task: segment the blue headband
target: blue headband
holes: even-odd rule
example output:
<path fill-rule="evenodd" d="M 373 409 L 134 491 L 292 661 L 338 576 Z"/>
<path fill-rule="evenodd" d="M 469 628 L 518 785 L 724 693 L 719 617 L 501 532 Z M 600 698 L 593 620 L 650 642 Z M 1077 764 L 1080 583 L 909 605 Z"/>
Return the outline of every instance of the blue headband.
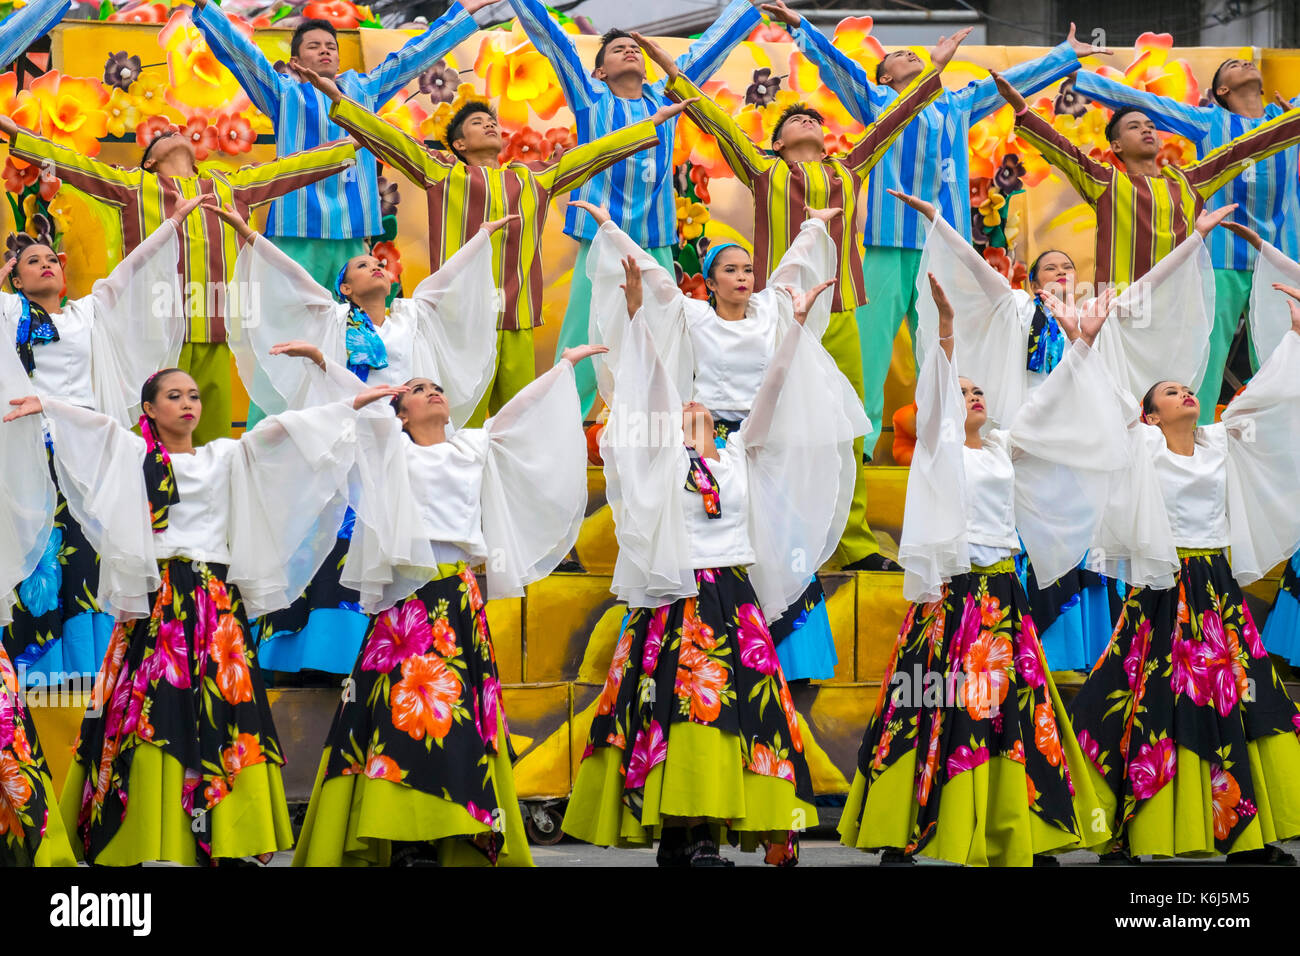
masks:
<path fill-rule="evenodd" d="M 333 291 L 336 298 L 341 302 L 346 302 L 348 301 L 341 291 L 341 285 L 345 282 L 346 273 L 350 264 L 350 260 L 343 264 L 337 276 Z"/>
<path fill-rule="evenodd" d="M 732 242 L 725 242 L 715 245 L 711 245 L 706 254 L 702 264 L 702 271 L 703 277 L 708 278 L 713 263 L 718 255 L 724 250 L 731 247 L 740 248 L 745 248 L 738 243 Z"/>

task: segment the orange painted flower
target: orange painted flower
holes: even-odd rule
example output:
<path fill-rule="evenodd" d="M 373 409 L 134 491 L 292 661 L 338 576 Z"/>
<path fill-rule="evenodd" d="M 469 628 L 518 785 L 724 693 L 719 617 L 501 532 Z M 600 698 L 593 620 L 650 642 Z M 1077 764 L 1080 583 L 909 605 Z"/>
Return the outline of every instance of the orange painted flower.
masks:
<path fill-rule="evenodd" d="M 470 612 L 476 614 L 484 608 L 484 603 L 477 579 L 472 570 L 467 567 L 461 570 L 457 575 L 465 586 Z"/>
<path fill-rule="evenodd" d="M 400 253 L 394 242 L 386 241 L 375 244 L 371 251 L 372 255 L 377 258 L 392 282 L 398 282 L 403 270 Z"/>
<path fill-rule="evenodd" d="M 224 778 L 220 777 L 214 777 L 204 789 L 204 796 L 207 808 L 210 808 L 215 806 L 223 800 L 229 793 L 229 787 Z"/>
<path fill-rule="evenodd" d="M 392 687 L 389 701 L 395 727 L 417 740 L 423 740 L 426 734 L 439 740 L 446 736 L 451 726 L 454 706 L 461 695 L 461 682 L 455 673 L 449 669 L 441 658 L 429 655 L 416 655 L 408 658 L 401 663 L 402 679 Z"/>
<path fill-rule="evenodd" d="M 239 114 L 250 102 L 232 75 L 222 67 L 191 20 L 188 6 L 175 8 L 163 29 L 159 31 L 158 42 L 165 52 L 170 83 L 165 92 L 165 101 L 188 116 L 218 109 Z"/>
<path fill-rule="evenodd" d="M 368 757 L 364 770 L 365 776 L 374 779 L 382 779 L 400 783 L 402 779 L 402 772 L 396 761 L 382 754 L 373 754 Z"/>
<path fill-rule="evenodd" d="M 256 139 L 252 124 L 244 116 L 223 114 L 217 117 L 216 127 L 218 144 L 222 152 L 228 155 L 236 155 L 250 152 Z"/>
<path fill-rule="evenodd" d="M 577 145 L 576 131 L 568 127 L 552 127 L 546 131 L 545 137 L 551 148 L 551 158 L 557 160 L 568 150 Z"/>
<path fill-rule="evenodd" d="M 456 634 L 445 617 L 440 617 L 433 622 L 431 629 L 434 646 L 444 658 L 455 656 L 458 648 Z"/>
<path fill-rule="evenodd" d="M 169 8 L 167 4 L 158 2 L 149 4 L 143 4 L 128 10 L 116 10 L 106 18 L 108 22 L 161 24 L 166 22 Z"/>
<path fill-rule="evenodd" d="M 36 165 L 27 164 L 20 168 L 16 166 L 12 158 L 7 158 L 3 173 L 6 190 L 16 194 L 35 182 L 39 176 L 40 170 Z"/>
<path fill-rule="evenodd" d="M 964 662 L 963 703 L 972 719 L 984 719 L 992 716 L 1001 705 L 1007 694 L 1009 686 L 1009 672 L 1014 662 L 1012 645 L 1008 639 L 990 630 L 983 630 L 967 651 Z"/>
<path fill-rule="evenodd" d="M 252 700 L 252 682 L 242 628 L 234 615 L 226 614 L 221 616 L 215 632 L 210 636 L 208 651 L 210 660 L 217 666 L 216 682 L 225 700 L 232 705 Z"/>
<path fill-rule="evenodd" d="M 365 18 L 357 6 L 345 0 L 314 0 L 303 7 L 303 17 L 309 19 L 320 19 L 328 21 L 337 29 L 356 29 Z"/>
<path fill-rule="evenodd" d="M 755 42 L 782 43 L 793 43 L 793 39 L 785 28 L 783 24 L 764 20 L 755 26 L 747 38 L 748 41 Z"/>
<path fill-rule="evenodd" d="M 878 39 L 870 34 L 875 20 L 869 16 L 844 18 L 837 24 L 832 39 L 833 45 L 855 59 L 859 64 L 871 68 L 866 71 L 874 77 L 874 65 L 885 57 L 885 51 Z"/>
<path fill-rule="evenodd" d="M 510 134 L 502 151 L 499 156 L 499 160 L 503 165 L 513 162 L 526 163 L 544 161 L 550 157 L 551 143 L 538 131 L 527 127 L 514 133 Z"/>
<path fill-rule="evenodd" d="M 165 116 L 155 115 L 149 117 L 137 126 L 135 132 L 137 145 L 143 149 L 155 138 L 161 133 L 175 127 Z"/>
<path fill-rule="evenodd" d="M 1062 757 L 1062 749 L 1057 725 L 1050 701 L 1044 701 L 1036 706 L 1034 712 L 1035 736 L 1035 746 L 1044 756 L 1050 765 L 1059 767 Z"/>
<path fill-rule="evenodd" d="M 985 627 L 995 627 L 1002 619 L 1002 612 L 999 600 L 995 597 L 986 594 L 980 598 L 980 606 L 981 624 Z"/>
<path fill-rule="evenodd" d="M 17 759 L 8 751 L 0 750 L 0 834 L 11 833 L 15 836 L 21 838 L 25 832 L 18 815 L 18 811 L 25 808 L 32 796 L 33 791 Z"/>
<path fill-rule="evenodd" d="M 265 757 L 256 736 L 246 733 L 240 733 L 229 747 L 224 748 L 222 752 L 222 764 L 228 777 L 234 778 L 243 768 L 265 762 Z"/>
<path fill-rule="evenodd" d="M 755 743 L 752 749 L 748 769 L 757 774 L 785 779 L 793 783 L 795 779 L 795 772 L 793 763 L 789 760 L 781 759 L 776 752 L 770 747 L 761 743 Z"/>
<path fill-rule="evenodd" d="M 156 72 L 142 74 L 130 87 L 129 93 L 134 99 L 136 105 L 143 116 L 152 116 L 162 114 L 167 108 L 166 100 L 167 86 L 167 79 Z"/>
<path fill-rule="evenodd" d="M 1032 778 L 1027 772 L 1025 778 L 1026 779 L 1028 803 L 1031 807 L 1036 803 L 1038 794 Z"/>
<path fill-rule="evenodd" d="M 40 105 L 30 91 L 17 89 L 16 73 L 11 71 L 0 75 L 0 113 L 13 119 L 17 125 L 29 130 L 36 131 L 40 129 Z"/>
<path fill-rule="evenodd" d="M 688 162 L 700 168 L 712 178 L 726 178 L 734 176 L 719 147 L 715 138 L 702 132 L 694 122 L 684 116 L 677 124 L 673 164 L 679 166 Z M 739 113 L 743 105 L 743 97 L 733 92 L 718 80 L 702 85 L 701 90 L 727 112 L 733 115 Z"/>
<path fill-rule="evenodd" d="M 986 261 L 991 266 L 1004 276 L 1011 276 L 1012 262 L 1005 249 L 999 247 L 989 246 L 983 250 L 983 257 Z"/>
<path fill-rule="evenodd" d="M 940 712 L 935 713 L 932 719 L 931 730 L 925 762 L 918 776 L 916 790 L 917 802 L 924 807 L 927 803 L 934 777 L 939 765 L 939 745 L 944 713 Z"/>
<path fill-rule="evenodd" d="M 231 604 L 229 594 L 223 582 L 215 577 L 210 577 L 207 582 L 206 589 L 209 597 L 218 611 L 231 611 Z"/>
<path fill-rule="evenodd" d="M 204 161 L 210 153 L 218 148 L 218 138 L 216 128 L 209 125 L 206 118 L 195 116 L 188 120 L 183 131 L 193 146 L 196 161 Z"/>
<path fill-rule="evenodd" d="M 803 752 L 803 744 L 799 721 L 795 706 L 787 684 L 782 673 L 781 677 L 779 696 L 793 746 L 796 752 Z"/>
<path fill-rule="evenodd" d="M 689 642 L 705 650 L 713 650 L 717 645 L 712 628 L 696 615 L 696 602 L 695 598 L 688 598 L 684 608 L 682 631 L 682 638 L 684 642 Z"/>
<path fill-rule="evenodd" d="M 379 113 L 380 118 L 413 138 L 421 138 L 420 132 L 430 115 L 415 100 L 399 103 L 395 102 L 387 109 Z"/>
<path fill-rule="evenodd" d="M 31 92 L 40 105 L 41 131 L 45 138 L 73 149 L 85 156 L 96 156 L 100 150 L 99 138 L 106 135 L 108 118 L 105 108 L 110 95 L 99 80 L 64 76 L 57 71 L 50 71 L 37 78 L 31 85 Z"/>
<path fill-rule="evenodd" d="M 1226 839 L 1240 819 L 1236 809 L 1241 802 L 1241 791 L 1239 785 L 1231 773 L 1220 766 L 1215 766 L 1211 772 L 1212 805 L 1214 832 L 1215 838 L 1219 840 Z"/>
<path fill-rule="evenodd" d="M 708 297 L 708 292 L 703 275 L 699 274 L 689 276 L 684 276 L 679 284 L 679 289 L 686 295 L 699 300 L 706 300 Z"/>
<path fill-rule="evenodd" d="M 630 657 L 633 632 L 631 628 L 626 628 L 622 633 L 615 649 L 597 707 L 597 713 L 602 716 L 613 712 L 621 686 L 623 671 Z"/>
<path fill-rule="evenodd" d="M 676 675 L 675 692 L 678 697 L 689 699 L 690 718 L 694 721 L 707 724 L 717 719 L 721 713 L 722 692 L 727 680 L 727 670 L 721 663 L 708 657 L 694 644 L 683 638 L 679 655 Z"/>

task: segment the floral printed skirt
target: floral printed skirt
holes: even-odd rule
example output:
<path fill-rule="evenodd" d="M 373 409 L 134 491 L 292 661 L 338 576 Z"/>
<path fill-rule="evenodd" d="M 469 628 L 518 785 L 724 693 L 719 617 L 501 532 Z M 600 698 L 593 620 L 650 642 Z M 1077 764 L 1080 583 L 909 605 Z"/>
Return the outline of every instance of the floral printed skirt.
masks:
<path fill-rule="evenodd" d="M 834 676 L 834 670 L 838 662 L 823 588 L 819 579 L 814 577 L 799 598 L 769 628 L 784 675 L 788 681 L 804 679 L 826 680 Z"/>
<path fill-rule="evenodd" d="M 173 558 L 160 563 L 161 587 L 152 597 L 152 616 L 116 626 L 95 690 L 92 713 L 83 720 L 75 757 L 59 801 L 66 826 L 76 833 L 87 861 L 104 865 L 131 865 L 151 859 L 185 864 L 208 864 L 212 859 L 261 856 L 293 845 L 280 769 L 284 762 L 265 692 L 252 661 L 247 624 L 238 590 L 224 583 L 225 567 Z"/>
<path fill-rule="evenodd" d="M 483 601 L 474 573 L 462 564 L 439 566 L 440 576 L 397 605 L 373 618 L 331 727 L 294 859 L 294 866 L 388 865 L 395 841 L 436 843 L 440 863 L 455 865 L 489 862 L 470 841 L 501 838 L 499 865 L 532 865 L 514 786 L 510 747 L 497 669 Z"/>
<path fill-rule="evenodd" d="M 107 648 L 114 621 L 110 614 L 103 613 L 96 600 L 99 578 L 99 559 L 71 513 L 50 464 L 57 495 L 53 529 L 36 570 L 18 586 L 12 622 L 4 628 L 3 643 L 21 683 L 28 687 L 34 683 L 55 684 L 97 672 Z"/>
<path fill-rule="evenodd" d="M 36 735 L 35 726 L 25 705 L 14 667 L 4 649 L 0 646 L 0 867 L 23 866 L 72 866 L 76 862 L 54 800 L 52 781 Z"/>
<path fill-rule="evenodd" d="M 264 670 L 296 673 L 307 669 L 333 674 L 346 674 L 350 672 L 361 648 L 371 619 L 361 611 L 358 592 L 342 585 L 340 580 L 356 515 L 349 509 L 334 548 L 303 594 L 287 608 L 264 616 L 256 622 L 258 664 Z"/>
<path fill-rule="evenodd" d="M 1032 615 L 1051 671 L 1068 670 L 1088 671 L 1109 645 L 1120 601 L 1110 579 L 1082 567 L 1073 569 L 1046 588 L 1039 588 L 1032 565 L 1028 565 L 1026 586 Z"/>
<path fill-rule="evenodd" d="M 953 578 L 937 602 L 910 607 L 883 679 L 880 696 L 859 751 L 858 767 L 839 826 L 843 844 L 866 850 L 890 848 L 969 865 L 1031 866 L 1033 855 L 1100 843 L 1110 836 L 1097 815 L 1098 801 L 1087 776 L 1087 765 L 1056 690 L 1028 608 L 1028 600 L 1009 560 Z"/>
<path fill-rule="evenodd" d="M 1265 843 L 1300 835 L 1300 713 L 1278 678 L 1223 552 L 1180 551 L 1181 564 L 1177 586 L 1168 590 L 1132 589 L 1124 604 L 1109 651 L 1097 664 L 1070 707 L 1072 719 L 1116 834 L 1134 855 L 1209 855 L 1260 848 Z"/>
<path fill-rule="evenodd" d="M 1263 635 L 1264 644 L 1269 653 L 1282 657 L 1294 666 L 1300 666 L 1300 551 L 1287 564 L 1272 608 L 1266 620 Z"/>
<path fill-rule="evenodd" d="M 608 672 L 563 825 L 564 832 L 591 843 L 608 846 L 646 846 L 675 818 L 705 818 L 721 830 L 737 831 L 744 847 L 818 823 L 799 721 L 766 622 L 744 568 L 696 570 L 699 595 L 653 609 L 634 609 L 626 620 Z"/>

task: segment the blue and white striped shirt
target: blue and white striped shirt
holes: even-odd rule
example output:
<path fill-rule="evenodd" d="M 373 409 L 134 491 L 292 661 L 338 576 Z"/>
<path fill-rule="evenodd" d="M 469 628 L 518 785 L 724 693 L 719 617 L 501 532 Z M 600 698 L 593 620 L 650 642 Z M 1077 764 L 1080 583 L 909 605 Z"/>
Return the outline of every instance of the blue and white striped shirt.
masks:
<path fill-rule="evenodd" d="M 32 0 L 27 5 L 13 12 L 0 23 L 0 65 L 12 64 L 25 50 L 62 20 L 71 5 L 69 0 Z"/>
<path fill-rule="evenodd" d="M 907 126 L 883 159 L 870 171 L 867 188 L 864 246 L 922 249 L 929 223 L 918 212 L 888 195 L 887 188 L 917 196 L 935 204 L 945 219 L 969 241 L 971 233 L 968 139 L 970 127 L 1006 104 L 990 77 L 944 93 Z M 899 95 L 891 88 L 870 82 L 864 70 L 804 19 L 792 33 L 801 51 L 817 65 L 823 82 L 834 92 L 847 111 L 865 126 L 874 123 L 880 111 Z M 1062 43 L 1042 58 L 1010 67 L 1003 76 L 1026 96 L 1036 92 L 1078 69 L 1078 59 L 1068 43 Z"/>
<path fill-rule="evenodd" d="M 1255 164 L 1208 199 L 1205 206 L 1209 211 L 1236 202 L 1239 208 L 1231 218 L 1243 222 L 1294 261 L 1300 252 L 1300 190 L 1297 183 L 1300 147 L 1291 147 Z M 1075 90 L 1111 109 L 1132 106 L 1142 110 L 1159 129 L 1187 137 L 1194 145 L 1199 158 L 1285 112 L 1277 104 L 1268 104 L 1262 117 L 1254 118 L 1236 114 L 1218 104 L 1193 106 L 1133 88 L 1089 71 L 1079 71 L 1075 81 Z M 1248 241 L 1225 229 L 1214 229 L 1208 238 L 1213 268 L 1246 271 L 1254 269 L 1256 251 Z M 1300 105 L 1299 97 L 1291 101 L 1292 106 Z"/>
<path fill-rule="evenodd" d="M 292 75 L 279 73 L 252 40 L 242 34 L 214 2 L 208 2 L 193 18 L 220 62 L 229 69 L 258 108 L 272 120 L 275 131 L 277 156 L 282 157 L 347 137 L 347 133 L 329 119 L 330 101 L 310 84 L 298 82 Z M 264 230 L 268 235 L 331 239 L 372 237 L 382 233 L 376 161 L 370 151 L 357 150 L 355 170 L 316 183 L 271 202 Z M 373 112 L 384 105 L 409 81 L 478 29 L 470 15 L 457 1 L 423 33 L 386 57 L 378 67 L 366 73 L 347 70 L 335 78 L 342 93 Z"/>
<path fill-rule="evenodd" d="M 676 216 L 672 161 L 676 124 L 675 117 L 657 127 L 659 146 L 617 163 L 597 175 L 570 196 L 607 208 L 614 223 L 644 249 L 676 244 Z M 602 81 L 595 80 L 582 62 L 569 34 L 552 18 L 539 0 L 511 0 L 511 4 L 536 49 L 554 66 L 567 101 L 576 118 L 578 143 L 589 143 L 613 131 L 636 124 L 672 102 L 664 93 L 665 80 L 643 86 L 643 95 L 638 101 L 615 96 Z M 695 84 L 702 84 L 719 68 L 733 48 L 749 34 L 762 17 L 749 0 L 732 0 L 717 20 L 676 62 L 680 70 Z M 566 213 L 564 233 L 578 239 L 594 240 L 598 226 L 591 217 L 572 207 Z"/>

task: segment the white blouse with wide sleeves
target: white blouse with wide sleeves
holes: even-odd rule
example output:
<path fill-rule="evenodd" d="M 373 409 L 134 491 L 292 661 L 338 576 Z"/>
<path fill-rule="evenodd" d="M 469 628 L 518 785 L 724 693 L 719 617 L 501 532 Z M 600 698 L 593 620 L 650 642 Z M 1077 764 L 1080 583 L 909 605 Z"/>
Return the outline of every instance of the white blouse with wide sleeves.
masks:
<path fill-rule="evenodd" d="M 389 406 L 373 406 L 362 419 L 359 470 L 364 491 L 354 502 L 358 517 L 342 576 L 342 583 L 359 591 L 365 612 L 377 614 L 407 597 L 436 575 L 436 564 L 460 560 L 485 565 L 487 599 L 521 596 L 526 585 L 548 575 L 575 545 L 586 507 L 586 447 L 572 366 L 563 360 L 519 392 L 479 429 L 460 429 L 444 443 L 418 447 L 404 434 Z"/>
<path fill-rule="evenodd" d="M 837 275 L 838 265 L 834 245 L 821 220 L 809 219 L 802 224 L 800 232 L 769 278 L 765 290 L 752 294 L 743 320 L 722 320 L 707 302 L 682 294 L 673 276 L 611 222 L 601 225 L 586 262 L 592 286 L 590 341 L 604 343 L 615 351 L 626 327 L 627 310 L 622 259 L 632 255 L 642 270 L 643 300 L 641 313 L 679 395 L 688 395 L 715 412 L 748 413 L 766 369 L 788 327 L 794 322 L 793 303 L 789 290 L 806 291 Z M 809 311 L 804 326 L 819 340 L 829 324 L 831 295 L 822 293 Z M 598 356 L 597 381 L 607 405 L 613 385 L 612 360 Z"/>
<path fill-rule="evenodd" d="M 109 275 L 95 282 L 89 295 L 67 302 L 62 311 L 51 316 L 60 336 L 58 341 L 33 346 L 35 365 L 28 392 L 101 411 L 123 426 L 131 426 L 139 412 L 140 390 L 147 378 L 160 369 L 176 365 L 184 334 L 184 305 L 177 267 L 180 246 L 175 225 L 168 220 L 141 242 Z M 22 296 L 0 292 L 0 333 L 12 346 L 22 311 Z"/>
<path fill-rule="evenodd" d="M 833 551 L 847 519 L 855 472 L 852 442 L 867 429 L 861 408 L 844 402 L 845 383 L 819 341 L 797 324 L 787 330 L 741 429 L 730 437 L 718 460 L 707 463 L 719 486 L 722 518 L 707 519 L 700 496 L 684 488 L 691 460 L 683 442 L 681 395 L 658 353 L 641 311 L 620 335 L 611 353 L 616 381 L 608 424 L 600 437 L 608 497 L 620 546 L 611 589 L 631 607 L 656 607 L 697 593 L 694 575 L 696 568 L 749 565 L 752 582 L 767 617 L 775 618 L 800 595 L 809 578 Z"/>
<path fill-rule="evenodd" d="M 491 381 L 496 355 L 498 301 L 489 236 L 480 230 L 438 270 L 419 283 L 410 298 L 395 298 L 384 322 L 375 326 L 387 349 L 388 367 L 371 371 L 367 385 L 402 384 L 414 377 L 428 378 L 443 388 L 451 409 L 453 425 L 462 425 L 478 406 Z M 347 367 L 346 333 L 349 305 L 338 301 L 300 266 L 263 236 L 241 250 L 231 291 L 229 342 L 241 377 L 254 402 L 268 413 L 309 406 L 320 399 L 308 388 L 313 380 L 302 367 L 284 365 L 268 359 L 272 345 L 301 338 L 318 346 L 329 360 Z"/>
<path fill-rule="evenodd" d="M 148 616 L 148 595 L 159 586 L 158 560 L 178 557 L 229 564 L 227 580 L 239 587 L 249 619 L 287 606 L 304 589 L 333 546 L 347 504 L 348 478 L 356 453 L 357 416 L 350 404 L 336 403 L 270 417 L 238 440 L 222 439 L 198 448 L 194 454 L 171 456 L 180 500 L 169 509 L 168 528 L 153 534 L 142 468 L 146 447 L 142 439 L 101 415 L 51 399 L 44 404 L 54 431 L 55 464 L 69 507 L 100 557 L 99 602 L 111 605 L 121 620 Z"/>
<path fill-rule="evenodd" d="M 47 465 L 42 424 L 39 416 L 27 416 L 8 423 L 0 423 L 0 530 L 0 627 L 11 623 L 17 588 L 38 566 L 53 526 L 56 496 Z M 10 400 L 26 397 L 33 392 L 31 383 L 13 349 L 0 349 L 0 418 L 11 410 Z"/>

